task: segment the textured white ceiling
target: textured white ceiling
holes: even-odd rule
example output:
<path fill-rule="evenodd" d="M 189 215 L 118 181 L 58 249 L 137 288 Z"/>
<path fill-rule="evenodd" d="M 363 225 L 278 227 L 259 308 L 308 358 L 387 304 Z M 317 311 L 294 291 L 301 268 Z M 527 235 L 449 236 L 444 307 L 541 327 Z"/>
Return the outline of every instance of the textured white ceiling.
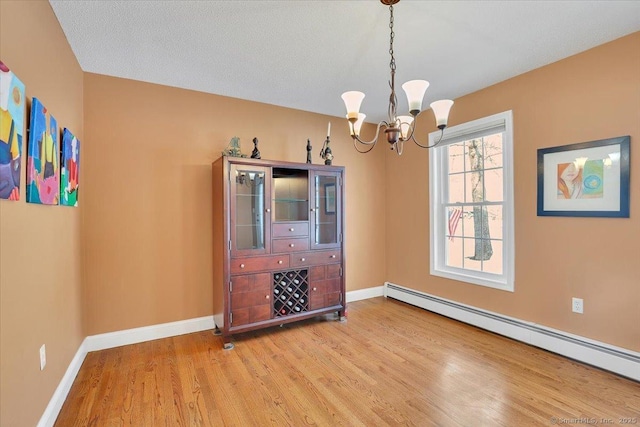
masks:
<path fill-rule="evenodd" d="M 367 121 L 378 121 L 386 118 L 389 93 L 389 9 L 377 0 L 323 1 L 199 1 L 175 0 L 139 1 L 49 0 L 83 71 L 185 88 L 342 117 L 346 114 L 340 95 L 346 90 L 362 90 L 366 95 L 361 111 L 367 114 Z M 406 99 L 399 85 L 410 79 L 425 79 L 430 81 L 424 105 L 441 98 L 453 99 L 633 32 L 640 30 L 640 1 L 431 1 L 403 0 L 394 7 L 395 27 L 396 87 L 399 92 L 399 113 L 407 112 Z"/>

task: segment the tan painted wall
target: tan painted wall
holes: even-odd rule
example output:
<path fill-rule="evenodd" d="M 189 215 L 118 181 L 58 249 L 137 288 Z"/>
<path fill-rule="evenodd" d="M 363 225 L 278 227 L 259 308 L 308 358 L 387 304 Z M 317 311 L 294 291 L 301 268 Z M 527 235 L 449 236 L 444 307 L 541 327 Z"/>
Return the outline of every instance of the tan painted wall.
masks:
<path fill-rule="evenodd" d="M 428 153 L 413 146 L 401 159 L 387 157 L 388 191 L 387 210 L 387 278 L 391 282 L 456 301 L 540 324 L 640 352 L 640 287 L 638 283 L 638 243 L 640 239 L 640 150 L 637 145 L 640 140 L 640 32 L 628 36 L 514 78 L 456 100 L 451 115 L 450 126 L 512 109 L 514 121 L 516 277 L 514 293 L 476 286 L 429 275 L 429 236 Z M 631 134 L 631 219 L 536 217 L 537 149 L 612 137 Z M 571 313 L 571 297 L 584 298 L 584 315 Z M 432 118 L 428 117 L 422 125 L 432 130 Z"/>
<path fill-rule="evenodd" d="M 630 219 L 540 218 L 536 216 L 536 149 L 630 133 L 633 144 L 640 136 L 640 32 L 456 100 L 451 119 L 453 125 L 509 109 L 514 110 L 516 179 L 516 292 L 510 293 L 429 277 L 428 153 L 409 145 L 401 159 L 381 146 L 366 156 L 354 152 L 343 119 L 184 90 L 91 74 L 83 75 L 47 2 L 0 1 L 0 56 L 27 85 L 27 97 L 39 96 L 63 126 L 71 127 L 83 142 L 80 208 L 45 207 L 4 201 L 0 203 L 0 358 L 0 425 L 35 425 L 84 336 L 212 314 L 210 166 L 232 136 L 240 136 L 245 153 L 251 152 L 251 138 L 258 136 L 263 158 L 304 162 L 306 138 L 312 138 L 315 164 L 328 120 L 333 122 L 332 147 L 337 165 L 346 165 L 347 201 L 346 205 L 347 287 L 350 291 L 379 285 L 386 280 L 479 307 L 639 351 L 640 290 L 634 276 L 640 226 L 637 214 L 640 203 L 632 194 Z M 585 298 L 585 315 L 570 313 L 570 296 Z M 38 371 L 38 347 L 47 343 L 48 368 Z M 37 258 L 37 270 L 27 255 L 35 247 L 51 256 Z M 639 165 L 640 151 L 632 149 L 632 170 Z M 632 192 L 640 186 L 639 175 L 632 173 Z"/>
<path fill-rule="evenodd" d="M 384 190 L 385 164 L 383 149 L 362 157 L 351 146 L 346 120 L 252 102 L 87 73 L 85 77 L 85 139 L 89 141 L 82 153 L 84 207 L 86 211 L 82 234 L 85 257 L 85 333 L 89 335 L 204 316 L 212 315 L 211 164 L 234 136 L 240 137 L 243 153 L 251 154 L 253 137 L 258 137 L 262 158 L 305 162 L 307 137 L 313 142 L 313 163 L 322 163 L 319 155 L 328 121 L 332 121 L 332 147 L 335 165 L 346 165 L 346 192 L 347 290 L 354 290 L 383 285 L 385 278 Z"/>
<path fill-rule="evenodd" d="M 24 132 L 21 186 L 21 200 L 17 202 L 0 200 L 0 426 L 35 426 L 84 338 L 81 328 L 81 272 L 80 229 L 82 208 L 27 204 L 25 198 L 26 136 Z M 47 1 L 6 1 L 0 2 L 0 59 L 7 64 L 26 85 L 26 94 L 30 104 L 32 97 L 37 96 L 57 119 L 60 129 L 68 126 L 83 142 L 83 74 Z M 39 347 L 46 343 L 47 363 L 44 372 L 39 370 Z M 79 201 L 82 207 L 82 190 Z"/>

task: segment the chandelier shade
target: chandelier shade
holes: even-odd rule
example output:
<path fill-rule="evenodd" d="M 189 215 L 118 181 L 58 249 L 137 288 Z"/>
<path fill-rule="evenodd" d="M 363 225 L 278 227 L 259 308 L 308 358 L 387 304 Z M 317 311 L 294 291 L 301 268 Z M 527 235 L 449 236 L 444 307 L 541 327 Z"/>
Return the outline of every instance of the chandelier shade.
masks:
<path fill-rule="evenodd" d="M 398 116 L 401 138 L 406 139 L 409 135 L 409 131 L 414 118 L 413 116 Z"/>
<path fill-rule="evenodd" d="M 342 98 L 345 104 L 347 111 L 347 118 L 357 120 L 359 111 L 363 100 L 366 94 L 358 91 L 350 91 L 342 94 Z"/>
<path fill-rule="evenodd" d="M 366 118 L 366 115 L 362 113 L 358 113 L 357 119 L 353 124 L 353 126 L 350 126 L 350 131 L 352 138 L 355 134 L 355 136 L 359 136 L 361 128 L 365 118 Z M 349 119 L 349 115 L 347 113 L 347 119 Z"/>
<path fill-rule="evenodd" d="M 443 134 L 448 122 L 448 116 L 454 102 L 446 99 L 432 102 L 430 106 L 434 114 L 437 128 L 441 130 L 440 140 L 431 145 L 423 145 L 415 137 L 416 118 L 423 112 L 422 105 L 425 94 L 429 86 L 429 82 L 425 80 L 411 80 L 402 85 L 407 98 L 410 115 L 397 116 L 397 96 L 395 90 L 395 80 L 396 64 L 393 47 L 394 39 L 394 25 L 393 6 L 401 0 L 380 0 L 383 5 L 389 6 L 390 16 L 390 46 L 389 51 L 391 58 L 389 65 L 390 71 L 390 79 L 389 83 L 391 90 L 388 108 L 388 121 L 382 121 L 378 124 L 374 138 L 370 142 L 360 139 L 360 130 L 365 117 L 360 111 L 365 94 L 358 91 L 349 91 L 342 94 L 342 98 L 345 104 L 350 133 L 356 149 L 362 153 L 368 152 L 375 146 L 382 127 L 391 147 L 398 155 L 402 154 L 404 141 L 411 140 L 422 148 L 431 148 L 437 145 L 442 139 Z M 361 151 L 359 144 L 369 147 Z"/>
<path fill-rule="evenodd" d="M 454 102 L 451 100 L 441 100 L 433 102 L 430 106 L 434 113 L 436 120 L 436 124 L 439 129 L 441 125 L 442 126 L 446 127 L 450 110 Z"/>
<path fill-rule="evenodd" d="M 422 109 L 422 104 L 425 93 L 429 86 L 429 82 L 424 80 L 414 80 L 406 82 L 402 86 L 402 87 L 406 94 L 409 106 L 409 110 L 412 114 L 417 115 Z"/>

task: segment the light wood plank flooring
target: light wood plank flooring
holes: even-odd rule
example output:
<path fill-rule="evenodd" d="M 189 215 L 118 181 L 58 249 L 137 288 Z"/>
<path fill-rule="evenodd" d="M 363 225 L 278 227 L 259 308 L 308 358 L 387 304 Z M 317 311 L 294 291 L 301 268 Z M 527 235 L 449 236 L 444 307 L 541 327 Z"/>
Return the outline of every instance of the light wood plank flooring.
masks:
<path fill-rule="evenodd" d="M 95 352 L 88 354 L 57 420 L 56 426 L 376 426 L 393 425 L 438 426 L 549 426 L 555 420 L 558 425 L 586 424 L 578 419 L 610 420 L 612 425 L 621 425 L 621 418 L 634 419 L 640 426 L 640 384 L 630 380 L 393 300 L 381 297 L 349 304 L 347 322 L 342 323 L 326 317 L 240 335 L 235 338 L 235 350 L 222 350 L 222 339 L 207 331 Z"/>

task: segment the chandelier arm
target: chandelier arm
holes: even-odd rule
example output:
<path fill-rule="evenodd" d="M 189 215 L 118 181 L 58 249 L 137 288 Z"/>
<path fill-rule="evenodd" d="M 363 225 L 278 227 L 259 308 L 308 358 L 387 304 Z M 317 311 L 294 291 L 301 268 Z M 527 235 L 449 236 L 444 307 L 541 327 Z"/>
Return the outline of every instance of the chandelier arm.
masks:
<path fill-rule="evenodd" d="M 436 146 L 442 141 L 444 132 L 444 126 L 441 130 L 441 134 L 439 139 L 434 144 L 430 145 L 423 145 L 417 140 L 413 134 L 412 134 L 410 139 L 417 145 L 421 148 L 425 148 L 427 149 L 432 148 Z"/>
<path fill-rule="evenodd" d="M 366 141 L 362 140 L 356 135 L 351 135 L 355 142 L 356 141 L 364 145 L 375 145 L 378 139 L 381 126 L 390 127 L 388 123 L 384 121 L 380 121 L 382 122 L 378 123 L 374 138 L 370 141 Z"/>
<path fill-rule="evenodd" d="M 362 150 L 359 149 L 357 144 L 359 141 L 355 138 L 353 139 L 354 143 L 354 147 L 358 153 L 367 153 L 371 151 L 375 146 L 375 143 L 371 144 L 368 149 Z"/>

